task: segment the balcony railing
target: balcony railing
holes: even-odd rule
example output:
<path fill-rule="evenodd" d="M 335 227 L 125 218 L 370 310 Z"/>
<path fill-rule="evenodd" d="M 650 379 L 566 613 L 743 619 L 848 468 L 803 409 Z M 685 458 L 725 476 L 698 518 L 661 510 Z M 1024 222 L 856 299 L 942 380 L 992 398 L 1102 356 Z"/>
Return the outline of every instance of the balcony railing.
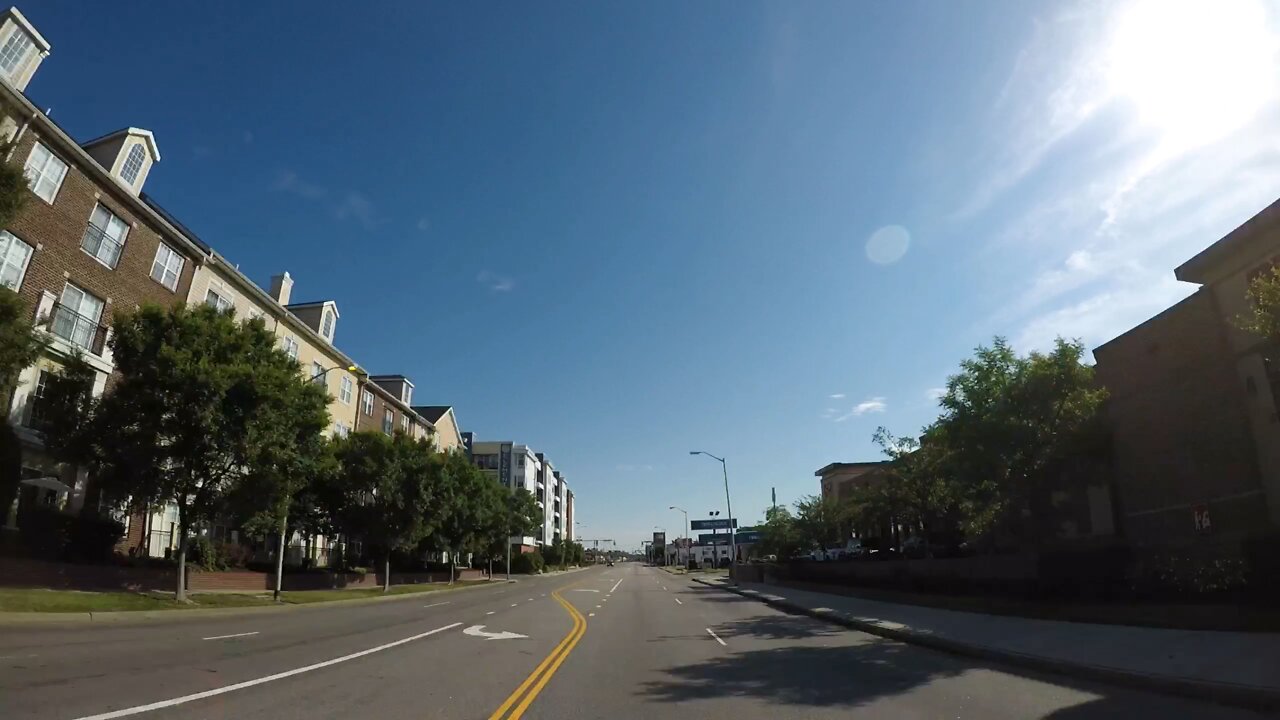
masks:
<path fill-rule="evenodd" d="M 96 321 L 80 314 L 60 303 L 54 303 L 50 326 L 53 334 L 100 357 L 104 349 L 107 328 Z"/>
<path fill-rule="evenodd" d="M 87 227 L 82 240 L 82 247 L 89 253 L 110 267 L 115 268 L 119 260 L 123 243 L 107 234 L 105 230 L 90 223 Z"/>

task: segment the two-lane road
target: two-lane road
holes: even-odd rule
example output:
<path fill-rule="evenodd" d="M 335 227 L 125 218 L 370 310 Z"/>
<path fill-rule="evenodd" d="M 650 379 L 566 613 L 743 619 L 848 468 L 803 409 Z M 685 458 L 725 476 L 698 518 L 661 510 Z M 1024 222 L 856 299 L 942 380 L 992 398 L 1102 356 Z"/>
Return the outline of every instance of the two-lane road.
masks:
<path fill-rule="evenodd" d="M 951 656 L 789 615 L 747 599 L 634 563 L 451 593 L 373 604 L 153 624 L 0 629 L 0 719 L 169 718 L 472 718 L 498 720 L 653 719 L 675 711 L 710 720 L 785 720 L 835 717 L 902 718 L 1248 718 L 1260 716 L 1228 708 L 1067 680 Z"/>

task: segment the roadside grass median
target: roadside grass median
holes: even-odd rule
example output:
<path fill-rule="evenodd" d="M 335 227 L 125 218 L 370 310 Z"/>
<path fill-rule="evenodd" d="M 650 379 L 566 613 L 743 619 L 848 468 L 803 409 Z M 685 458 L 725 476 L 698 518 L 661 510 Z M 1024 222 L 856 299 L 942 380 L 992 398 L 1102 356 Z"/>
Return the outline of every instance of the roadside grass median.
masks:
<path fill-rule="evenodd" d="M 177 603 L 169 593 L 114 591 L 103 592 L 22 588 L 16 589 L 0 589 L 0 612 L 82 613 L 172 610 L 193 610 L 216 608 L 270 606 L 275 604 L 270 591 L 201 593 L 190 594 L 188 603 Z M 339 589 L 282 592 L 282 604 L 293 605 L 344 601 L 376 597 L 445 592 L 485 583 L 481 581 L 456 581 L 452 586 L 441 584 L 393 585 L 386 594 L 381 588 Z"/>

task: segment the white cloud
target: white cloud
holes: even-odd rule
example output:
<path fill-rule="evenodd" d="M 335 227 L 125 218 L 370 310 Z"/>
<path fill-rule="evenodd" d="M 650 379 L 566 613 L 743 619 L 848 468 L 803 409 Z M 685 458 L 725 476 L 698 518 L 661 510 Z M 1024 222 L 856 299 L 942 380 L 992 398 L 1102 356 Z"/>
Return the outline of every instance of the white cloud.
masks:
<path fill-rule="evenodd" d="M 1002 211 L 985 251 L 993 277 L 1013 270 L 1026 280 L 998 285 L 989 299 L 995 310 L 985 323 L 992 332 L 1011 335 L 1018 350 L 1046 349 L 1057 336 L 1082 339 L 1088 348 L 1101 344 L 1177 302 L 1196 288 L 1173 279 L 1173 269 L 1276 199 L 1280 173 L 1280 83 L 1255 84 L 1246 112 L 1229 122 L 1217 117 L 1211 125 L 1189 125 L 1176 116 L 1157 127 L 1106 80 L 1115 14 L 1109 4 L 1090 4 L 1041 24 L 1006 86 L 1002 99 L 1010 122 L 993 124 L 996 144 L 1011 138 L 1014 150 L 990 167 L 960 217 L 982 212 L 999 196 Z M 1042 202 L 1019 205 L 1003 195 L 1033 174 Z M 1269 61 L 1280 73 L 1280 16 L 1271 16 Z M 1045 69 L 1055 50 L 1061 67 L 1081 66 L 1068 73 L 1044 73 L 1047 84 L 1035 78 L 1036 68 Z M 1190 140 L 1186 128 L 1229 127 L 1231 133 L 1206 132 Z M 1212 48 L 1186 42 L 1180 52 L 1205 54 Z M 1074 49 L 1062 50 L 1062 38 L 1069 38 Z M 1183 105 L 1198 101 L 1169 95 Z"/>
<path fill-rule="evenodd" d="M 488 270 L 484 270 L 477 274 L 476 280 L 493 292 L 508 292 L 514 289 L 516 283 L 511 278 L 499 275 Z"/>
<path fill-rule="evenodd" d="M 829 399 L 842 399 L 847 396 L 843 393 L 837 393 L 829 395 Z"/>
<path fill-rule="evenodd" d="M 829 418 L 836 422 L 843 422 L 851 418 L 860 416 L 871 413 L 884 413 L 887 409 L 887 404 L 884 397 L 874 397 L 857 404 L 849 411 L 845 414 Z"/>
<path fill-rule="evenodd" d="M 936 387 L 926 390 L 925 395 L 927 399 L 935 401 L 940 399 L 945 396 L 947 389 L 944 387 Z"/>
<path fill-rule="evenodd" d="M 317 185 L 301 180 L 295 171 L 289 170 L 282 170 L 277 173 L 277 177 L 271 186 L 273 190 L 290 193 L 308 199 L 319 199 L 327 194 L 325 189 Z"/>
<path fill-rule="evenodd" d="M 422 216 L 415 225 L 416 229 L 420 231 L 425 232 L 430 229 L 430 222 L 428 218 Z"/>
<path fill-rule="evenodd" d="M 654 470 L 654 466 L 650 464 L 619 464 L 614 468 L 620 472 L 649 472 Z"/>
<path fill-rule="evenodd" d="M 349 191 L 334 208 L 334 215 L 339 219 L 355 219 L 364 225 L 366 229 L 372 229 L 378 224 L 372 202 L 366 196 L 356 191 Z"/>

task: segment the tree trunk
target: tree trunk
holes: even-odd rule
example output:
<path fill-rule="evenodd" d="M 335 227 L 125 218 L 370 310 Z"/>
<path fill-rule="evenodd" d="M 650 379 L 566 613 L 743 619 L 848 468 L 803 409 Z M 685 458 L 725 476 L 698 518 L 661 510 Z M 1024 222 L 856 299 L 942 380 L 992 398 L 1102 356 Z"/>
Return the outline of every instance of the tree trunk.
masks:
<path fill-rule="evenodd" d="M 384 562 L 384 583 L 383 592 L 385 593 L 389 592 L 390 582 L 390 551 L 387 551 Z"/>
<path fill-rule="evenodd" d="M 456 556 L 456 552 L 450 551 L 450 576 L 449 580 L 448 585 L 452 586 L 454 583 L 454 579 L 456 572 L 455 568 Z"/>

